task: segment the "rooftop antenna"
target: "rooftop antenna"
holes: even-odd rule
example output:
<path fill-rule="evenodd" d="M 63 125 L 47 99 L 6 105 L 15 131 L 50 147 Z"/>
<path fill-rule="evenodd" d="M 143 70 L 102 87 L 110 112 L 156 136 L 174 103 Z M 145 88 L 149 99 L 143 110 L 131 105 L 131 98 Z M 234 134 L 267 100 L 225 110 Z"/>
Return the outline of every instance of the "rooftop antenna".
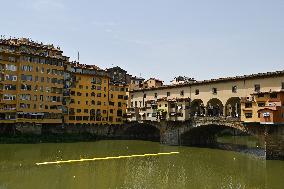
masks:
<path fill-rule="evenodd" d="M 77 55 L 78 63 L 80 61 L 80 57 L 79 50 Z"/>

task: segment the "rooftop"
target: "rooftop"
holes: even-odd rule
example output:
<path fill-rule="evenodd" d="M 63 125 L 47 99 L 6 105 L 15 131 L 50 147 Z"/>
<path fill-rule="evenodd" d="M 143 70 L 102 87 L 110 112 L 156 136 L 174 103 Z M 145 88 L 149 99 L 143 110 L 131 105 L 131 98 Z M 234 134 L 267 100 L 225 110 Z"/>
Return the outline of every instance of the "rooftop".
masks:
<path fill-rule="evenodd" d="M 197 81 L 190 83 L 186 83 L 171 85 L 166 85 L 158 87 L 149 88 L 145 89 L 140 89 L 134 90 L 131 92 L 146 91 L 157 90 L 168 89 L 173 88 L 190 86 L 206 84 L 211 83 L 216 83 L 225 82 L 242 80 L 247 79 L 263 78 L 270 77 L 280 76 L 284 76 L 284 70 L 280 71 L 261 73 L 253 74 L 240 76 L 230 77 L 214 79 L 209 80 Z"/>
<path fill-rule="evenodd" d="M 62 53 L 64 51 L 61 51 L 59 46 L 55 47 L 54 46 L 53 44 L 44 44 L 41 42 L 37 42 L 32 40 L 28 38 L 6 38 L 2 36 L 0 38 L 0 44 L 15 46 L 19 46 L 24 45 L 32 47 L 41 48 L 50 50 L 57 51 Z"/>

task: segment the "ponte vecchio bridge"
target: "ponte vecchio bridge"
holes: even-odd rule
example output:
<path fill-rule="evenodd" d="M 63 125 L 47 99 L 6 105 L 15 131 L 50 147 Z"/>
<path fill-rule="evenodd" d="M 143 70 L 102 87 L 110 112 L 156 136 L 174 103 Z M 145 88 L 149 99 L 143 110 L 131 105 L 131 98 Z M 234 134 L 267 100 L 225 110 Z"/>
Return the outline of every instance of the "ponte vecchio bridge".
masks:
<path fill-rule="evenodd" d="M 215 142 L 215 135 L 224 128 L 233 128 L 258 137 L 265 143 L 266 155 L 267 159 L 284 159 L 284 123 L 272 124 L 262 124 L 258 121 L 260 116 L 257 110 L 251 107 L 241 106 L 243 98 L 249 101 L 253 101 L 251 94 L 279 91 L 284 91 L 284 71 L 277 72 L 272 72 L 234 77 L 214 79 L 210 80 L 200 81 L 176 85 L 170 85 L 137 90 L 130 92 L 131 100 L 130 109 L 132 109 L 130 121 L 136 121 L 154 126 L 160 130 L 161 143 L 175 145 L 195 145 Z M 182 113 L 177 113 L 172 117 L 170 104 L 159 103 L 159 99 L 164 99 L 170 101 L 173 99 L 189 99 L 188 104 L 176 104 L 184 110 Z M 164 109 L 163 112 L 167 114 L 165 120 L 156 120 L 153 115 L 160 114 L 159 109 Z M 157 111 L 152 111 L 153 105 L 148 106 L 147 102 L 154 102 Z M 284 110 L 284 106 L 280 99 L 280 107 Z"/>

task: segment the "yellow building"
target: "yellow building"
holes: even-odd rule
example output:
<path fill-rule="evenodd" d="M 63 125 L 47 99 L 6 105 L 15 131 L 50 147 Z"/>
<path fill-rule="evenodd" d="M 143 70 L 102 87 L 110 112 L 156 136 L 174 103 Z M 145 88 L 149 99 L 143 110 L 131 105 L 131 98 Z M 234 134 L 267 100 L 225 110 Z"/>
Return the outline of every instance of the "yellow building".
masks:
<path fill-rule="evenodd" d="M 64 53 L 58 48 L 56 48 L 52 45 L 45 45 L 34 42 L 28 39 L 0 39 L 0 123 L 12 123 L 23 124 L 27 123 L 31 124 L 58 123 L 62 123 L 62 101 L 63 97 L 62 93 L 64 80 L 63 76 L 64 70 L 63 64 L 68 61 L 68 57 L 61 55 Z"/>
<path fill-rule="evenodd" d="M 129 88 L 128 85 L 116 84 L 112 84 L 110 85 L 109 98 L 109 121 L 110 123 L 119 124 L 123 123 L 126 119 L 126 111 L 128 99 L 128 92 Z"/>
<path fill-rule="evenodd" d="M 127 100 L 126 95 L 127 87 L 124 85 L 110 85 L 110 78 L 109 74 L 105 71 L 95 66 L 88 65 L 84 65 L 77 63 L 70 65 L 68 72 L 70 72 L 71 82 L 69 90 L 70 100 L 66 103 L 68 108 L 68 114 L 65 114 L 64 118 L 64 122 L 70 125 L 79 124 L 85 125 L 106 124 L 123 124 L 123 117 L 126 111 L 126 104 Z"/>

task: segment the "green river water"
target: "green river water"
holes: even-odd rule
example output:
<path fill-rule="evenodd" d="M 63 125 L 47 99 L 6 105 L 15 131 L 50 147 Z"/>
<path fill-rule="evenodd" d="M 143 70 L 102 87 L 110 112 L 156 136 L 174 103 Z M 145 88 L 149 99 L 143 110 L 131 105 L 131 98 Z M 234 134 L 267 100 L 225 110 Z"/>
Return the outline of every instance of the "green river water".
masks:
<path fill-rule="evenodd" d="M 114 140 L 108 140 L 104 141 L 79 143 L 57 143 L 35 144 L 0 144 L 0 189 L 93 189 L 113 189 L 117 188 L 136 189 L 185 189 L 189 188 L 196 189 L 222 189 L 241 189 L 245 188 L 250 189 L 262 188 L 271 189 L 284 189 L 284 161 L 267 161 L 253 155 L 242 153 L 213 149 L 176 146 L 169 146 L 161 145 L 157 142 Z M 176 150 L 180 154 L 172 155 L 105 160 L 86 162 L 59 164 L 57 165 L 35 165 L 39 162 L 113 156 L 165 152 L 171 152 Z"/>

